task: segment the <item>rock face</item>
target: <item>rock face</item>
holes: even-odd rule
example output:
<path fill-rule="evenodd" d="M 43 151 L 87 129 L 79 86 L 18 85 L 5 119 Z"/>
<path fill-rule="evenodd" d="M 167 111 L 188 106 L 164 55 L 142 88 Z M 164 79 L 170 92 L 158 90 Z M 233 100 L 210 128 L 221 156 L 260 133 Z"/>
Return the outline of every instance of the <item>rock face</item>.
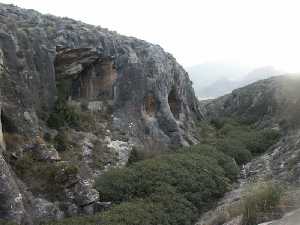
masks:
<path fill-rule="evenodd" d="M 199 142 L 194 123 L 203 118 L 188 75 L 172 56 L 160 47 L 132 37 L 126 37 L 99 27 L 92 26 L 70 19 L 44 15 L 32 10 L 26 10 L 10 5 L 0 4 L 0 100 L 1 104 L 0 143 L 3 153 L 0 154 L 0 195 L 1 199 L 0 218 L 13 220 L 18 223 L 43 218 L 60 218 L 64 215 L 73 215 L 77 213 L 91 212 L 93 204 L 98 204 L 98 195 L 93 188 L 94 178 L 104 170 L 112 166 L 120 166 L 126 163 L 132 147 L 136 146 L 146 151 L 190 145 Z M 51 114 L 56 109 L 58 102 L 63 102 L 81 115 L 85 115 L 84 128 L 64 127 L 50 130 L 46 122 Z M 50 195 L 45 185 L 50 178 L 55 180 L 56 193 L 60 193 L 59 197 Z M 48 171 L 56 168 L 49 176 L 33 177 L 25 173 L 30 170 L 36 176 L 41 169 L 37 165 Z M 42 211 L 38 211 L 32 206 L 38 202 L 42 207 Z M 28 194 L 22 197 L 23 192 Z M 76 119 L 81 121 L 83 117 Z"/>
<path fill-rule="evenodd" d="M 254 122 L 261 127 L 272 126 L 280 126 L 283 128 L 299 128 L 299 117 L 297 116 L 300 110 L 300 94 L 299 90 L 300 84 L 300 80 L 298 76 L 279 76 L 256 82 L 245 87 L 235 90 L 230 94 L 226 95 L 215 100 L 204 101 L 202 102 L 203 112 L 205 116 L 211 118 L 231 116 L 235 116 L 243 119 L 248 122 Z"/>
<path fill-rule="evenodd" d="M 110 91 L 110 97 L 114 102 L 114 109 L 113 116 L 123 121 L 118 125 L 136 135 L 158 137 L 165 143 L 172 144 L 184 144 L 196 142 L 191 133 L 194 119 L 200 115 L 196 100 L 187 74 L 171 55 L 163 51 L 161 47 L 133 38 L 125 37 L 101 28 L 88 25 L 69 19 L 60 19 L 49 15 L 44 16 L 34 11 L 30 11 L 7 5 L 1 5 L 0 12 L 1 31 L 0 35 L 1 41 L 2 70 L 1 87 L 4 114 L 17 117 L 15 126 L 21 131 L 28 129 L 28 123 L 32 122 L 29 131 L 34 132 L 40 124 L 33 119 L 44 109 L 51 109 L 57 93 L 56 82 L 62 79 L 72 79 L 72 86 L 70 96 L 74 98 L 88 98 L 88 100 L 101 100 L 101 96 Z M 154 114 L 146 110 L 148 96 L 153 96 L 153 108 Z M 31 117 L 33 121 L 25 121 L 24 114 L 25 109 Z M 134 129 L 128 129 L 129 123 L 134 123 Z M 145 132 L 138 132 L 141 128 Z M 175 103 L 177 107 L 172 107 Z"/>

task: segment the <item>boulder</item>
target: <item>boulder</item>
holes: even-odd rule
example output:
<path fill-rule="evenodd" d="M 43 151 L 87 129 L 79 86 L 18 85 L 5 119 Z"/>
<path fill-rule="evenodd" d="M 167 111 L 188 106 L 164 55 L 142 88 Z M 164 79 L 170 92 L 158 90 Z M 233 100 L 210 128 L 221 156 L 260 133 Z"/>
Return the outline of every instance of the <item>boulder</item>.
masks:
<path fill-rule="evenodd" d="M 57 205 L 46 200 L 41 198 L 35 198 L 33 202 L 33 216 L 35 221 L 39 221 L 56 220 L 61 219 L 64 217 L 64 213 L 61 211 Z"/>

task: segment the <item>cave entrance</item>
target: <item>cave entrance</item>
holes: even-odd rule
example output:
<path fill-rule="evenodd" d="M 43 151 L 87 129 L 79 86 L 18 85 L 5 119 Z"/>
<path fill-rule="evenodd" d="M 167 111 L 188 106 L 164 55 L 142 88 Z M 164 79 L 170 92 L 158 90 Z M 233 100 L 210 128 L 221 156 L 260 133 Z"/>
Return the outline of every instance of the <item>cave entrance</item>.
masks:
<path fill-rule="evenodd" d="M 152 117 L 155 116 L 157 106 L 156 105 L 156 101 L 155 97 L 151 94 L 150 94 L 148 95 L 147 95 L 144 101 L 145 102 L 144 107 L 145 105 L 145 110 L 148 115 Z"/>
<path fill-rule="evenodd" d="M 0 117 L 1 121 L 0 126 L 0 146 L 2 149 L 6 149 L 6 143 L 5 145 L 4 135 L 17 133 L 17 128 L 12 120 L 8 117 L 6 115 L 3 111 L 2 109 L 0 112 Z"/>
<path fill-rule="evenodd" d="M 180 111 L 180 102 L 177 96 L 177 93 L 175 89 L 173 88 L 170 92 L 168 96 L 168 103 L 171 111 L 175 119 L 179 119 Z"/>
<path fill-rule="evenodd" d="M 109 58 L 105 58 L 100 60 L 94 65 L 82 73 L 79 78 L 79 88 L 78 92 L 79 96 L 78 97 L 91 100 L 104 99 L 113 99 L 114 95 L 114 85 L 117 75 L 113 62 Z"/>
<path fill-rule="evenodd" d="M 12 120 L 12 119 L 9 118 L 3 111 L 4 110 L 1 110 L 1 114 L 0 118 L 1 116 L 2 132 L 5 133 L 17 133 L 17 128 Z"/>
<path fill-rule="evenodd" d="M 91 101 L 103 100 L 105 99 L 112 100 L 114 96 L 114 86 L 117 76 L 113 58 L 108 56 L 103 56 L 93 49 L 91 48 L 74 48 L 76 49 L 69 48 L 57 47 L 56 52 L 56 56 L 54 65 L 55 69 L 56 79 L 59 95 L 64 97 L 66 99 L 75 100 L 79 100 L 81 99 Z"/>

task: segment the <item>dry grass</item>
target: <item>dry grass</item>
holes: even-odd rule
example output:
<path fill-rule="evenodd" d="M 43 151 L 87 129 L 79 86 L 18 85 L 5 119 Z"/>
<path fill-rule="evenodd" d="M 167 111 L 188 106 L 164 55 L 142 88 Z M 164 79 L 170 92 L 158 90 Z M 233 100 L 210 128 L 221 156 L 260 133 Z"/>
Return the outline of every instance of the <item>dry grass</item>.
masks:
<path fill-rule="evenodd" d="M 243 207 L 243 212 L 242 210 L 243 218 L 243 222 L 242 220 L 243 225 L 255 225 L 261 222 L 274 219 L 280 217 L 282 213 L 279 207 L 281 198 L 282 198 L 283 194 L 282 188 L 278 184 L 271 182 L 259 182 L 252 185 L 247 189 L 242 201 Z"/>

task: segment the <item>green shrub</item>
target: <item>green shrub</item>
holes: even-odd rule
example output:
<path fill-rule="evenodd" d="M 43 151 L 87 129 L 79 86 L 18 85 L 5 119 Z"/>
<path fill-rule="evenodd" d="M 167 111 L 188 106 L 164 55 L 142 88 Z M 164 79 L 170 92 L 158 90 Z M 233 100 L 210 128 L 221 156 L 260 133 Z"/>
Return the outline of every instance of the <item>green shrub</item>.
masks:
<path fill-rule="evenodd" d="M 274 209 L 279 203 L 282 193 L 282 189 L 276 184 L 270 182 L 261 183 L 255 184 L 251 187 L 249 189 L 243 199 L 243 225 L 255 225 L 259 223 L 265 221 L 261 221 L 261 219 L 264 215 L 269 213 L 273 211 Z"/>
<path fill-rule="evenodd" d="M 141 225 L 139 224 L 148 225 L 154 225 L 158 224 L 163 225 L 193 225 L 197 218 L 197 209 L 193 205 L 193 204 L 186 200 L 182 195 L 178 194 L 174 188 L 167 185 L 162 186 L 157 188 L 154 193 L 147 198 L 143 200 L 137 200 L 130 202 L 121 204 L 104 213 L 100 217 L 103 224 L 110 225 Z"/>
<path fill-rule="evenodd" d="M 127 164 L 129 165 L 134 163 L 135 162 L 139 161 L 144 159 L 143 154 L 143 152 L 138 150 L 135 148 L 134 147 L 130 153 Z"/>
<path fill-rule="evenodd" d="M 247 150 L 246 146 L 240 141 L 236 139 L 231 138 L 228 138 L 224 139 L 220 139 L 217 143 L 217 149 L 225 154 L 230 156 L 236 160 L 237 164 L 241 165 L 246 163 L 250 161 L 252 157 L 251 152 Z"/>
<path fill-rule="evenodd" d="M 269 146 L 270 147 L 278 141 L 280 137 L 280 134 L 278 130 L 270 129 L 266 129 L 260 130 L 244 125 L 232 122 L 228 124 L 225 123 L 218 133 L 219 138 L 229 139 L 234 139 L 234 141 L 239 142 L 244 144 L 246 149 L 252 153 L 255 154 L 260 154 L 268 150 Z"/>
<path fill-rule="evenodd" d="M 156 149 L 151 150 L 153 151 L 148 151 L 144 149 L 139 149 L 135 147 L 133 147 L 132 151 L 130 153 L 129 158 L 127 164 L 128 165 L 130 165 L 136 162 L 142 161 L 144 160 L 153 158 L 166 153 Z"/>
<path fill-rule="evenodd" d="M 57 129 L 61 127 L 68 126 L 75 128 L 79 127 L 80 123 L 80 117 L 79 113 L 76 109 L 75 107 L 68 105 L 68 103 L 64 100 L 58 100 L 55 105 L 54 110 L 50 115 L 47 121 L 47 124 L 50 128 Z"/>
<path fill-rule="evenodd" d="M 177 191 L 194 204 L 197 208 L 202 209 L 206 208 L 211 205 L 212 201 L 222 196 L 228 189 L 230 177 L 226 177 L 224 170 L 217 160 L 212 157 L 190 152 L 165 155 L 154 159 L 138 162 L 126 168 L 120 169 L 114 169 L 106 173 L 97 180 L 97 188 L 103 201 L 112 201 L 117 202 L 128 201 L 137 198 L 144 198 L 154 193 L 156 188 L 162 184 L 169 185 L 175 187 Z"/>
<path fill-rule="evenodd" d="M 247 124 L 238 122 L 237 120 L 225 118 L 218 118 L 211 121 L 212 127 L 215 127 L 216 131 L 215 137 L 205 138 L 204 143 L 211 145 L 215 145 L 217 149 L 232 157 L 236 160 L 239 165 L 246 163 L 251 160 L 252 154 L 255 155 L 261 154 L 268 150 L 268 149 L 279 140 L 280 136 L 279 131 L 272 129 L 267 129 L 259 130 L 254 127 Z"/>
<path fill-rule="evenodd" d="M 71 146 L 71 139 L 69 135 L 68 131 L 64 130 L 60 130 L 56 136 L 55 135 L 54 142 L 55 147 L 58 151 L 62 151 L 69 150 Z"/>
<path fill-rule="evenodd" d="M 239 174 L 239 168 L 233 158 L 227 155 L 222 152 L 217 150 L 214 146 L 206 144 L 197 144 L 199 145 L 195 145 L 189 148 L 193 153 L 197 153 L 216 159 L 218 163 L 224 170 L 226 177 L 230 178 L 233 181 L 237 179 L 237 175 Z"/>
<path fill-rule="evenodd" d="M 210 121 L 211 125 L 213 125 L 213 127 L 214 127 L 218 130 L 219 130 L 225 126 L 226 125 L 231 125 L 235 126 L 240 125 L 238 121 L 236 119 L 225 117 L 221 117 L 219 118 L 215 118 Z"/>
<path fill-rule="evenodd" d="M 11 164 L 18 177 L 22 179 L 26 183 L 31 191 L 38 193 L 44 193 L 48 194 L 50 198 L 54 197 L 58 197 L 62 194 L 62 190 L 66 187 L 65 186 L 77 180 L 77 176 L 79 169 L 76 165 L 60 162 L 45 162 L 36 160 L 32 154 L 27 153 L 22 157 L 21 157 L 16 160 L 11 162 Z"/>

